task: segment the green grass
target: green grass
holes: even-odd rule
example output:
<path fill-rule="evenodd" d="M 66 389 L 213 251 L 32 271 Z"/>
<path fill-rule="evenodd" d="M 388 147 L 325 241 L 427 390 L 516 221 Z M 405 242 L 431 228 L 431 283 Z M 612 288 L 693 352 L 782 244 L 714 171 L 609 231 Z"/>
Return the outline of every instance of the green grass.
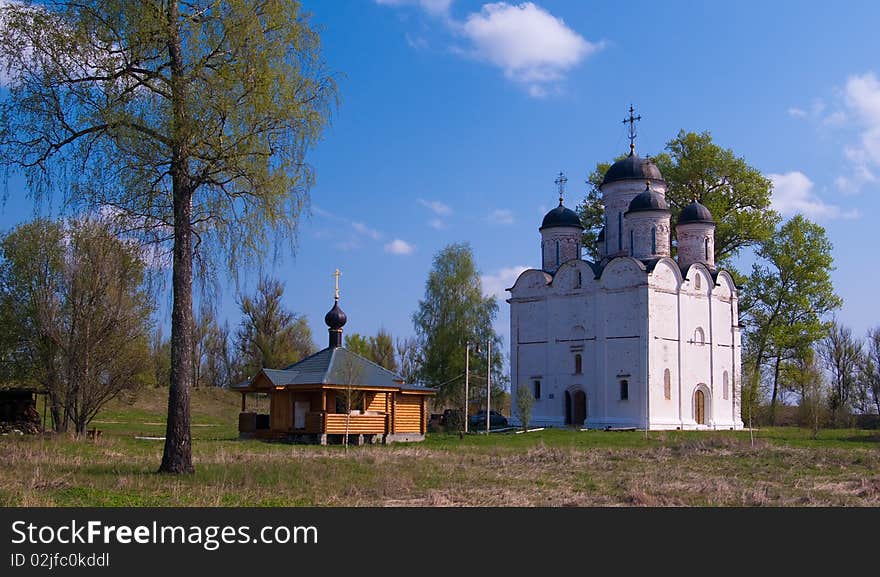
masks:
<path fill-rule="evenodd" d="M 613 432 L 549 429 L 522 434 L 429 435 L 423 443 L 356 447 L 296 445 L 237 440 L 236 424 L 240 400 L 237 394 L 219 390 L 194 391 L 192 400 L 195 474 L 178 478 L 156 474 L 163 447 L 162 441 L 135 439 L 139 436 L 164 436 L 165 390 L 145 391 L 134 403 L 114 402 L 92 424 L 103 432 L 98 439 L 74 439 L 66 436 L 0 437 L 0 506 L 398 506 L 632 506 L 880 506 L 880 436 L 876 431 L 824 430 L 813 440 L 810 431 L 793 428 L 774 428 L 755 431 L 753 444 L 747 431 L 690 432 Z"/>

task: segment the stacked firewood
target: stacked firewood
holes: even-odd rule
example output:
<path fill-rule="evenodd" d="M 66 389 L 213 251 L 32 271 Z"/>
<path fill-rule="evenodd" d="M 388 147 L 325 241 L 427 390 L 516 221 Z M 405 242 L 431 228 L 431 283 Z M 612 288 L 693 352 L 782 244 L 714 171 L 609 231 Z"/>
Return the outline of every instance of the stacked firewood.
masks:
<path fill-rule="evenodd" d="M 12 420 L 6 421 L 0 421 L 0 435 L 9 435 L 38 434 L 41 432 L 41 424 L 39 415 L 32 404 L 27 404 L 21 410 L 17 411 Z"/>

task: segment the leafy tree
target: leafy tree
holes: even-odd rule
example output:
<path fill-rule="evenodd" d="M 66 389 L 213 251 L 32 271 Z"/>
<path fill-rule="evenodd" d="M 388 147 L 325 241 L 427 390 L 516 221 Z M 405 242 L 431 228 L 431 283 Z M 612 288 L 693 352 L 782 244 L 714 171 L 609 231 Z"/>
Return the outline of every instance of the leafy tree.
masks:
<path fill-rule="evenodd" d="M 17 372 L 43 383 L 52 397 L 53 419 L 58 430 L 66 430 L 68 422 L 74 425 L 77 434 L 84 434 L 88 424 L 105 404 L 123 392 L 136 389 L 150 378 L 149 333 L 153 301 L 144 289 L 145 267 L 137 247 L 119 240 L 102 223 L 84 219 L 72 221 L 66 231 L 57 223 L 41 221 L 20 226 L 3 239 L 3 264 L 0 296 L 4 311 L 20 317 L 15 326 L 19 368 Z"/>
<path fill-rule="evenodd" d="M 395 345 L 396 358 L 396 362 L 400 376 L 408 383 L 416 383 L 419 372 L 420 353 L 416 339 L 411 337 L 407 338 L 398 338 Z"/>
<path fill-rule="evenodd" d="M 832 247 L 823 227 L 797 215 L 781 226 L 776 234 L 762 243 L 756 253 L 760 260 L 755 263 L 742 291 L 742 298 L 746 303 L 747 314 L 745 335 L 749 352 L 748 359 L 753 365 L 753 374 L 759 374 L 766 363 L 772 362 L 772 388 L 770 406 L 770 418 L 772 422 L 779 395 L 781 370 L 786 362 L 802 355 L 826 334 L 829 326 L 824 317 L 843 303 L 835 293 L 831 277 L 833 268 Z"/>
<path fill-rule="evenodd" d="M 209 273 L 220 254 L 233 276 L 263 254 L 271 243 L 293 238 L 314 177 L 304 157 L 327 123 L 337 90 L 320 59 L 319 38 L 297 1 L 267 0 L 255 3 L 244 0 L 197 1 L 62 0 L 48 4 L 8 3 L 2 8 L 5 25 L 0 32 L 0 59 L 9 64 L 9 89 L 0 105 L 0 164 L 25 169 L 37 198 L 62 190 L 70 203 L 110 209 L 119 217 L 119 226 L 168 248 L 172 256 L 171 370 L 165 447 L 160 472 L 192 473 L 190 413 L 190 390 L 194 383 L 192 294 L 195 256 L 202 272 Z"/>
<path fill-rule="evenodd" d="M 836 424 L 841 422 L 841 418 L 850 408 L 857 381 L 857 374 L 862 358 L 861 343 L 853 337 L 851 329 L 834 320 L 823 342 L 820 350 L 826 367 L 831 372 L 831 389 L 829 400 L 832 417 L 832 421 Z"/>
<path fill-rule="evenodd" d="M 345 347 L 350 350 L 371 361 L 393 372 L 397 372 L 397 362 L 395 356 L 395 350 L 392 337 L 385 329 L 380 329 L 375 336 L 366 337 L 357 333 L 353 333 L 345 336 Z"/>
<path fill-rule="evenodd" d="M 531 415 L 531 411 L 534 403 L 534 395 L 527 385 L 521 385 L 517 388 L 516 399 L 516 404 L 519 417 L 522 423 L 523 430 L 527 430 Z"/>
<path fill-rule="evenodd" d="M 248 376 L 253 376 L 262 368 L 283 368 L 314 353 L 317 349 L 312 339 L 310 328 L 305 318 L 285 309 L 282 301 L 284 288 L 278 280 L 262 277 L 259 282 L 255 296 L 244 296 L 238 299 L 243 318 L 236 334 L 236 346 L 239 352 L 243 371 Z"/>
<path fill-rule="evenodd" d="M 370 359 L 374 362 L 393 372 L 397 372 L 397 364 L 395 354 L 394 342 L 390 333 L 384 329 L 380 329 L 375 336 L 370 338 Z"/>
<path fill-rule="evenodd" d="M 682 209 L 696 199 L 710 210 L 716 222 L 715 237 L 715 260 L 730 269 L 730 259 L 743 248 L 760 243 L 771 235 L 778 220 L 778 215 L 770 209 L 771 182 L 732 151 L 714 143 L 709 132 L 696 133 L 683 131 L 666 143 L 665 152 L 651 158 L 661 171 L 668 186 L 666 198 L 672 212 L 673 236 L 675 223 Z M 583 240 L 584 249 L 595 259 L 597 255 L 596 241 L 604 219 L 599 186 L 611 163 L 599 163 L 587 179 L 587 193 L 584 200 L 577 208 L 586 229 Z"/>
<path fill-rule="evenodd" d="M 492 347 L 492 378 L 496 390 L 502 389 L 505 378 L 502 374 L 502 362 L 501 340 L 492 327 L 498 308 L 495 297 L 483 297 L 480 277 L 474 263 L 472 250 L 468 244 L 450 244 L 436 254 L 426 283 L 425 294 L 413 316 L 416 336 L 421 354 L 418 379 L 428 386 L 440 387 L 435 402 L 440 404 L 461 399 L 463 392 L 466 343 L 482 343 L 483 347 L 491 339 Z M 476 374 L 486 375 L 487 360 L 484 354 L 471 359 L 470 370 Z"/>
<path fill-rule="evenodd" d="M 867 340 L 865 347 L 863 372 L 876 410 L 878 415 L 880 415 L 880 325 L 868 331 Z"/>
<path fill-rule="evenodd" d="M 157 325 L 156 329 L 153 333 L 150 340 L 150 351 L 151 363 L 153 367 L 153 373 L 154 385 L 157 387 L 169 386 L 171 362 L 170 349 L 171 346 L 170 339 L 164 338 L 161 325 Z"/>
<path fill-rule="evenodd" d="M 344 338 L 344 346 L 351 351 L 365 358 L 371 358 L 371 354 L 370 339 L 358 333 L 346 334 Z"/>

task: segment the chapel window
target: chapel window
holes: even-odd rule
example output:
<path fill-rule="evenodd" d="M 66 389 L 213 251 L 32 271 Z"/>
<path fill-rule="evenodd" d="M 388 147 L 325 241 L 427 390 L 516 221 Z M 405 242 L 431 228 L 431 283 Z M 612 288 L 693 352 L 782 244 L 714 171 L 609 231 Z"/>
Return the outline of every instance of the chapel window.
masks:
<path fill-rule="evenodd" d="M 628 380 L 623 379 L 619 381 L 620 389 L 620 400 L 628 400 Z"/>
<path fill-rule="evenodd" d="M 728 400 L 729 398 L 729 379 L 728 372 L 724 370 L 723 375 L 723 390 L 722 388 L 723 395 L 723 399 Z"/>
<path fill-rule="evenodd" d="M 698 273 L 695 278 L 695 287 L 697 290 L 701 289 L 701 277 Z"/>
<path fill-rule="evenodd" d="M 705 337 L 703 329 L 701 327 L 697 327 L 695 331 L 694 338 L 694 343 L 701 345 L 705 344 Z"/>
<path fill-rule="evenodd" d="M 536 400 L 541 398 L 541 381 L 539 380 L 534 380 L 533 383 L 533 393 L 534 397 Z"/>
<path fill-rule="evenodd" d="M 580 354 L 575 354 L 575 374 L 582 374 L 582 355 Z"/>
<path fill-rule="evenodd" d="M 667 401 L 671 399 L 671 374 L 669 369 L 665 369 L 664 374 L 664 397 Z"/>
<path fill-rule="evenodd" d="M 708 261 L 709 259 L 709 239 L 707 236 L 704 240 L 705 250 L 705 260 Z"/>
<path fill-rule="evenodd" d="M 653 226 L 651 232 L 651 250 L 652 254 L 656 254 L 657 252 L 656 233 L 656 226 Z"/>

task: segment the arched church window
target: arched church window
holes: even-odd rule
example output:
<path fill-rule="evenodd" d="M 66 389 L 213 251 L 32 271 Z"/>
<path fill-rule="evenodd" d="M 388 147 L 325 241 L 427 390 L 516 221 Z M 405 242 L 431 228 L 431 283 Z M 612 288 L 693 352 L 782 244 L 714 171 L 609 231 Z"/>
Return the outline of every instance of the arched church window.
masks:
<path fill-rule="evenodd" d="M 533 393 L 534 397 L 536 400 L 541 398 L 541 381 L 539 380 L 533 380 Z"/>
<path fill-rule="evenodd" d="M 623 216 L 621 212 L 619 212 L 618 215 L 618 251 L 622 250 L 622 220 Z"/>
<path fill-rule="evenodd" d="M 576 284 L 575 288 L 581 288 L 582 284 L 582 274 L 580 270 L 578 270 L 577 273 L 576 280 Z"/>
<path fill-rule="evenodd" d="M 723 399 L 728 400 L 729 398 L 729 379 L 728 372 L 724 370 L 723 375 L 723 390 L 722 388 L 723 395 Z"/>
<path fill-rule="evenodd" d="M 651 230 L 651 250 L 652 254 L 656 254 L 657 252 L 656 233 L 657 231 L 656 226 L 653 226 Z"/>
<path fill-rule="evenodd" d="M 694 338 L 694 343 L 701 345 L 705 344 L 705 337 L 703 329 L 701 327 L 697 327 L 695 331 Z"/>
<path fill-rule="evenodd" d="M 707 236 L 704 240 L 705 250 L 705 260 L 708 261 L 709 259 L 709 239 Z"/>
<path fill-rule="evenodd" d="M 697 290 L 701 289 L 701 277 L 698 273 L 695 278 L 695 287 Z"/>
<path fill-rule="evenodd" d="M 575 374 L 582 374 L 582 355 L 580 354 L 575 354 Z"/>
<path fill-rule="evenodd" d="M 671 397 L 671 374 L 669 369 L 664 369 L 664 398 L 670 401 Z"/>
<path fill-rule="evenodd" d="M 620 400 L 628 400 L 628 380 L 622 379 L 619 384 L 620 386 Z"/>
<path fill-rule="evenodd" d="M 560 244 L 558 240 L 556 242 L 556 265 L 558 266 L 560 263 Z"/>

